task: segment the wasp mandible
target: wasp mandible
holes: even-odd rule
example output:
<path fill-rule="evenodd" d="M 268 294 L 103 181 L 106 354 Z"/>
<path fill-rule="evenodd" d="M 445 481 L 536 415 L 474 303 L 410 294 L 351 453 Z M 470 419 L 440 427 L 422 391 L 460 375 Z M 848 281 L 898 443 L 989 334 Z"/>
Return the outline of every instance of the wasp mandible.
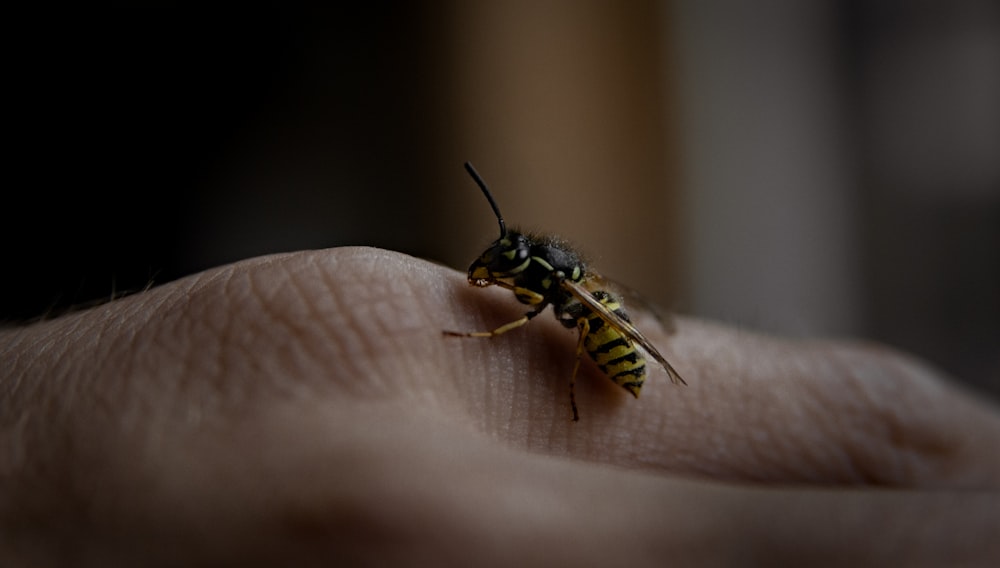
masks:
<path fill-rule="evenodd" d="M 468 276 L 469 283 L 480 288 L 495 285 L 513 292 L 518 301 L 533 308 L 523 316 L 490 331 L 474 332 L 444 331 L 447 336 L 492 338 L 525 325 L 549 305 L 553 306 L 555 318 L 567 328 L 577 328 L 579 332 L 575 362 L 570 383 L 570 400 L 574 421 L 580 420 L 575 397 L 575 382 L 584 350 L 594 360 L 600 370 L 616 384 L 638 397 L 646 376 L 646 360 L 638 346 L 663 367 L 674 384 L 687 384 L 680 375 L 652 344 L 631 322 L 620 297 L 608 290 L 602 279 L 588 270 L 581 256 L 566 243 L 555 237 L 526 234 L 508 229 L 496 203 L 486 184 L 470 163 L 466 162 L 465 167 L 488 201 L 499 223 L 500 235 L 469 267 Z"/>

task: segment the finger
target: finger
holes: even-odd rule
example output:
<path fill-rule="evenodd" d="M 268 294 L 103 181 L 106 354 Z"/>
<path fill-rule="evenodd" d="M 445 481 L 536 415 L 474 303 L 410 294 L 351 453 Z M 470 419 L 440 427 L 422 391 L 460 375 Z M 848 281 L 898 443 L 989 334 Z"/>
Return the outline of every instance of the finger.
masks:
<path fill-rule="evenodd" d="M 256 259 L 217 269 L 100 308 L 16 332 L 31 345 L 13 366 L 11 376 L 60 377 L 60 384 L 21 392 L 46 395 L 36 405 L 60 408 L 70 392 L 78 408 L 103 407 L 109 416 L 31 413 L 21 425 L 78 432 L 129 424 L 131 435 L 159 439 L 181 428 L 199 429 L 202 420 L 222 420 L 252 403 L 263 404 L 274 398 L 317 399 L 344 406 L 386 401 L 432 410 L 455 421 L 456 427 L 477 429 L 520 448 L 630 467 L 763 482 L 859 483 L 918 486 L 988 487 L 996 485 L 999 467 L 994 449 L 1000 436 L 996 412 L 952 389 L 915 362 L 871 349 L 816 343 L 792 343 L 686 319 L 678 322 L 678 333 L 666 338 L 650 328 L 649 335 L 688 380 L 690 387 L 673 387 L 663 374 L 651 376 L 639 400 L 634 400 L 588 364 L 582 365 L 578 388 L 581 422 L 570 423 L 568 384 L 574 357 L 575 337 L 552 318 L 538 317 L 525 327 L 492 339 L 445 337 L 441 330 L 484 330 L 524 313 L 506 290 L 470 288 L 459 273 L 406 256 L 374 249 L 339 249 Z M 87 352 L 87 361 L 67 361 L 54 355 L 59 350 Z"/>
<path fill-rule="evenodd" d="M 146 565 L 153 559 L 164 565 L 299 565 L 330 557 L 340 564 L 377 565 L 537 566 L 745 564 L 747 558 L 773 565 L 881 565 L 885 564 L 976 565 L 1000 554 L 994 534 L 1000 503 L 996 493 L 797 489 L 770 489 L 685 480 L 515 450 L 481 432 L 456 428 L 454 422 L 422 409 L 405 413 L 393 403 L 338 407 L 317 400 L 276 403 L 226 424 L 212 423 L 198 433 L 184 432 L 171 438 L 144 464 L 154 483 L 116 483 L 123 479 L 104 479 L 115 495 L 90 508 L 84 524 L 72 516 L 49 519 L 44 540 L 15 539 L 17 553 L 31 560 L 48 557 L 55 563 Z M 113 477 L 138 466 L 124 455 L 108 471 Z"/>

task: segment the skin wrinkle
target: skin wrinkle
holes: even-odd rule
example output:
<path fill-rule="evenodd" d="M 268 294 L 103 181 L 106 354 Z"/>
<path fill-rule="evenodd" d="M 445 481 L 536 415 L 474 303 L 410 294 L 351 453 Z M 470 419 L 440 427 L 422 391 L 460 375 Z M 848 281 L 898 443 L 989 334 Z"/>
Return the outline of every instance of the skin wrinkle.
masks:
<path fill-rule="evenodd" d="M 4 397 L 0 403 L 0 432 L 6 432 L 6 435 L 0 436 L 0 474 L 5 479 L 26 466 L 29 455 L 27 449 L 30 445 L 31 437 L 31 429 L 34 411 L 17 411 L 22 405 L 31 409 L 38 385 L 34 386 L 21 387 L 11 392 L 10 398 Z M 26 358 L 22 357 L 17 361 L 23 365 Z M 25 374 L 19 373 L 18 381 Z M 30 344 L 25 346 L 30 349 Z M 16 368 L 12 365 L 11 369 Z"/>
<path fill-rule="evenodd" d="M 730 463 L 741 454 L 729 438 L 730 434 L 745 427 L 744 423 L 749 421 L 760 422 L 760 412 L 769 407 L 760 405 L 746 404 L 730 393 L 739 390 L 747 391 L 751 400 L 761 395 L 769 385 L 757 385 L 752 377 L 748 376 L 746 370 L 750 367 L 745 360 L 748 353 L 759 353 L 759 349 L 749 346 L 748 342 L 757 340 L 739 332 L 732 343 L 746 346 L 741 350 L 737 349 L 719 353 L 716 342 L 704 340 L 705 331 L 711 332 L 711 326 L 707 329 L 693 329 L 694 336 L 685 341 L 683 334 L 677 337 L 684 345 L 674 345 L 677 351 L 690 354 L 687 359 L 701 362 L 701 366 L 695 366 L 694 375 L 690 377 L 689 383 L 691 394 L 684 393 L 684 398 L 693 397 L 689 406 L 678 410 L 687 416 L 687 421 L 703 425 L 698 427 L 684 439 L 674 442 L 686 448 L 689 455 L 704 456 L 694 463 L 691 471 L 709 475 L 732 476 L 723 463 Z M 734 424 L 730 416 L 742 416 L 740 423 Z M 692 325 L 685 325 L 682 329 L 692 334 Z M 761 358 L 765 365 L 769 364 L 767 358 Z"/>
<path fill-rule="evenodd" d="M 456 360 L 464 362 L 459 369 L 452 364 L 446 365 L 453 373 L 453 387 L 464 399 L 472 401 L 471 417 L 482 430 L 500 439 L 500 432 L 511 432 L 510 424 L 516 422 L 515 416 L 523 412 L 523 416 L 534 418 L 530 385 L 531 367 L 525 361 L 512 355 L 516 350 L 529 351 L 531 347 L 523 336 L 514 332 L 491 338 L 456 338 L 439 336 L 446 352 L 459 352 Z M 516 313 L 508 303 L 509 292 L 497 289 L 480 289 L 469 286 L 464 280 L 459 283 L 444 285 L 451 293 L 445 302 L 458 305 L 455 310 L 446 314 L 448 320 L 442 328 L 462 331 L 491 329 L 500 323 L 512 320 L 521 315 L 519 308 Z M 482 376 L 485 387 L 478 391 L 469 379 Z M 504 380 L 493 380 L 498 370 L 504 370 L 510 375 Z M 493 300 L 482 305 L 483 296 Z M 518 346 L 511 349 L 504 348 L 512 343 Z M 468 362 L 476 362 L 476 367 L 472 368 Z"/>
<path fill-rule="evenodd" d="M 238 300 L 229 309 L 238 316 L 229 324 L 233 331 L 223 342 L 223 366 L 245 368 L 244 380 L 224 387 L 228 390 L 245 391 L 244 398 L 261 389 L 271 392 L 281 392 L 285 396 L 297 396 L 296 392 L 307 393 L 321 385 L 307 379 L 318 376 L 315 371 L 326 358 L 316 334 L 315 318 L 308 317 L 312 310 L 307 292 L 300 287 L 296 276 L 282 263 L 269 263 L 258 273 L 242 273 L 231 279 L 227 288 L 239 290 Z M 259 286 L 260 279 L 269 282 L 276 276 L 276 283 L 266 287 Z M 289 375 L 293 380 L 276 381 L 271 377 L 285 377 Z M 238 353 L 231 353 L 234 347 Z"/>
<path fill-rule="evenodd" d="M 785 439 L 778 452 L 771 456 L 773 462 L 784 463 L 791 454 L 800 456 L 801 465 L 797 471 L 788 471 L 785 475 L 797 475 L 805 479 L 822 480 L 832 472 L 845 483 L 861 481 L 852 459 L 839 447 L 830 447 L 822 442 L 837 436 L 846 415 L 850 413 L 850 408 L 841 408 L 833 412 L 829 409 L 840 407 L 825 395 L 840 379 L 830 372 L 830 368 L 822 356 L 823 348 L 811 342 L 802 342 L 799 356 L 783 369 L 785 381 L 791 383 L 796 376 L 806 377 L 795 386 L 803 393 L 795 398 L 797 402 L 796 423 L 788 426 L 800 430 L 798 438 Z"/>
<path fill-rule="evenodd" d="M 428 347 L 422 352 L 411 352 L 408 358 L 412 365 L 428 364 L 437 369 L 451 369 L 453 373 L 468 376 L 468 370 L 462 365 L 453 365 L 454 360 L 451 354 L 453 346 L 445 344 L 435 330 L 427 328 L 427 322 L 437 321 L 440 316 L 431 306 L 444 304 L 443 300 L 453 297 L 448 292 L 450 287 L 443 286 L 417 287 L 406 281 L 405 286 L 408 292 L 399 300 L 406 304 L 401 308 L 404 313 L 403 339 L 413 338 L 420 341 Z M 426 385 L 421 385 L 420 389 L 427 399 L 438 404 L 460 405 L 463 399 L 459 391 L 459 386 L 468 383 L 458 376 L 454 377 L 451 388 L 430 388 Z M 483 421 L 485 417 L 479 416 L 478 420 Z M 429 298 L 432 303 L 425 303 Z"/>
<path fill-rule="evenodd" d="M 192 285 L 186 295 L 190 301 L 196 296 L 217 295 L 215 301 L 204 303 L 197 301 L 186 302 L 189 308 L 176 318 L 174 337 L 185 347 L 176 355 L 182 362 L 182 368 L 174 383 L 166 386 L 178 399 L 188 399 L 176 412 L 183 417 L 182 422 L 189 428 L 199 428 L 204 417 L 218 411 L 226 399 L 235 399 L 231 392 L 235 385 L 225 385 L 224 378 L 235 375 L 232 360 L 249 351 L 246 346 L 233 339 L 237 332 L 235 320 L 240 314 L 231 308 L 230 292 L 234 278 L 233 271 L 228 271 L 214 283 L 220 290 L 215 294 L 207 287 Z"/>
<path fill-rule="evenodd" d="M 790 441 L 784 432 L 788 424 L 776 425 L 771 417 L 777 409 L 789 412 L 789 419 L 796 419 L 801 415 L 799 410 L 783 410 L 789 408 L 789 396 L 780 383 L 785 370 L 780 367 L 786 362 L 776 353 L 772 353 L 769 345 L 756 345 L 746 347 L 761 355 L 761 359 L 766 361 L 763 374 L 775 376 L 776 382 L 760 384 L 742 375 L 742 369 L 749 366 L 741 361 L 735 367 L 740 369 L 735 387 L 746 391 L 740 404 L 728 403 L 729 408 L 716 409 L 713 425 L 717 424 L 718 430 L 710 443 L 720 448 L 721 458 L 727 462 L 737 458 L 741 464 L 740 470 L 763 472 L 773 471 L 774 467 L 785 468 L 781 460 L 774 460 L 775 455 Z M 772 436 L 772 443 L 765 446 L 757 445 L 746 433 L 751 427 L 766 430 L 773 433 L 778 429 L 777 436 Z M 704 378 L 711 384 L 717 378 L 733 374 L 732 364 L 729 369 L 720 369 Z M 702 400 L 709 409 L 716 405 L 716 396 Z M 725 415 L 741 415 L 741 420 L 733 422 Z M 767 404 L 760 404 L 761 399 L 770 399 Z M 765 481 L 759 478 L 755 481 Z"/>
<path fill-rule="evenodd" d="M 355 397 L 363 398 L 384 396 L 393 389 L 387 382 L 387 370 L 379 368 L 380 353 L 392 352 L 393 345 L 384 343 L 387 337 L 385 333 L 378 330 L 367 332 L 365 328 L 370 324 L 370 300 L 376 292 L 371 288 L 361 285 L 371 269 L 373 262 L 367 262 L 360 269 L 344 268 L 341 259 L 331 263 L 323 263 L 318 272 L 324 285 L 323 293 L 328 294 L 338 310 L 348 316 L 337 328 L 331 330 L 331 343 L 338 346 L 352 345 L 341 358 L 353 368 L 351 372 L 340 378 L 338 388 L 344 389 Z"/>
<path fill-rule="evenodd" d="M 669 413 L 660 413 L 650 440 L 656 440 L 644 462 L 656 465 L 658 469 L 668 468 L 671 462 L 681 471 L 686 471 L 696 475 L 717 476 L 724 478 L 728 474 L 719 463 L 731 459 L 729 440 L 722 434 L 728 425 L 727 417 L 735 414 L 740 409 L 731 407 L 734 403 L 727 397 L 717 395 L 725 392 L 724 387 L 712 382 L 709 378 L 715 376 L 729 376 L 716 353 L 705 348 L 709 343 L 704 342 L 696 335 L 684 346 L 676 346 L 677 351 L 685 351 L 685 346 L 694 352 L 693 356 L 703 361 L 703 366 L 686 373 L 690 388 L 685 390 L 684 397 L 690 399 L 690 407 L 673 408 Z M 669 455 L 661 450 L 660 442 L 672 448 Z M 683 330 L 690 331 L 689 327 L 684 325 Z M 691 424 L 701 424 L 692 428 Z M 731 355 L 738 357 L 738 352 Z"/>
<path fill-rule="evenodd" d="M 24 333 L 18 333 L 14 330 L 6 330 L 0 325 L 0 333 L 6 333 L 7 341 L 0 343 L 0 360 L 8 361 L 8 367 L 11 371 L 31 365 L 40 358 L 41 354 L 34 350 L 25 347 L 25 338 L 29 336 Z M 0 423 L 2 423 L 2 417 L 7 413 L 3 411 L 6 402 L 14 400 L 22 394 L 24 373 L 11 373 L 6 379 L 0 382 Z M 35 355 L 30 361 L 26 361 L 29 354 Z"/>
<path fill-rule="evenodd" d="M 905 404 L 885 409 L 893 427 L 889 443 L 903 451 L 908 459 L 907 464 L 913 473 L 913 479 L 923 484 L 935 479 L 952 479 L 969 478 L 964 482 L 974 487 L 988 481 L 974 468 L 968 468 L 966 462 L 972 461 L 976 446 L 989 437 L 989 432 L 980 429 L 970 430 L 967 426 L 959 430 L 941 427 L 953 421 L 953 417 L 942 411 L 938 398 L 948 395 L 944 391 L 944 383 L 930 380 L 926 366 L 912 360 L 900 358 L 891 365 L 898 377 L 915 376 L 922 381 L 921 388 L 905 394 Z M 997 452 L 988 452 L 996 467 L 1000 469 Z M 901 412 L 905 408 L 911 409 L 909 413 Z M 982 402 L 974 401 L 973 407 Z"/>
<path fill-rule="evenodd" d="M 160 378 L 170 378 L 160 386 L 176 397 L 195 397 L 200 409 L 194 413 L 206 413 L 219 408 L 219 404 L 235 404 L 247 397 L 240 394 L 245 384 L 232 382 L 224 383 L 220 380 L 232 367 L 232 361 L 248 361 L 240 353 L 254 355 L 251 347 L 241 340 L 235 340 L 238 318 L 245 318 L 245 312 L 235 306 L 247 300 L 247 294 L 234 294 L 244 270 L 226 269 L 201 274 L 179 282 L 181 288 L 161 301 L 161 310 L 154 312 L 163 315 L 155 324 L 157 335 L 144 338 L 144 348 L 137 348 L 138 353 L 148 353 L 144 364 Z M 176 410 L 186 416 L 191 412 L 190 407 L 186 406 Z M 253 316 L 250 320 L 251 328 L 261 319 Z M 241 337 L 245 337 L 248 329 L 240 328 Z"/>
<path fill-rule="evenodd" d="M 339 348 L 343 344 L 340 340 L 342 334 L 339 330 L 348 324 L 346 318 L 336 323 L 331 316 L 339 316 L 344 313 L 344 304 L 339 299 L 338 289 L 331 280 L 331 274 L 332 270 L 319 264 L 316 258 L 311 257 L 305 268 L 292 275 L 301 294 L 306 295 L 306 287 L 304 282 L 315 282 L 314 286 L 321 291 L 317 294 L 310 294 L 314 297 L 310 302 L 311 316 L 320 326 L 327 348 Z M 349 351 L 342 351 L 338 359 L 345 364 L 354 365 Z"/>
<path fill-rule="evenodd" d="M 197 393 L 197 409 L 193 412 L 203 415 L 216 411 L 228 399 L 232 405 L 247 398 L 242 385 L 232 381 L 226 382 L 225 377 L 247 376 L 250 372 L 255 355 L 252 344 L 252 338 L 257 336 L 265 320 L 254 316 L 247 323 L 241 320 L 246 317 L 247 302 L 252 301 L 243 273 L 235 270 L 230 270 L 215 278 L 201 278 L 189 288 L 187 293 L 189 308 L 180 320 L 188 322 L 185 334 L 185 342 L 196 344 L 200 359 L 203 363 L 199 367 L 191 366 L 192 373 L 200 367 L 204 373 L 203 380 L 196 383 L 181 378 L 178 393 Z M 185 356 L 195 360 L 193 352 Z M 205 357 L 206 352 L 211 352 L 211 356 Z"/>
<path fill-rule="evenodd" d="M 761 400 L 742 405 L 736 412 L 742 415 L 742 425 L 734 424 L 738 428 L 726 434 L 723 443 L 727 445 L 745 444 L 750 453 L 743 469 L 749 471 L 774 472 L 778 477 L 799 476 L 807 478 L 841 469 L 835 464 L 843 462 L 837 457 L 837 449 L 824 444 L 820 445 L 813 441 L 817 437 L 822 439 L 835 432 L 838 418 L 829 411 L 831 407 L 823 394 L 828 379 L 815 374 L 824 370 L 818 348 L 803 343 L 796 358 L 788 359 L 773 341 L 764 342 L 755 338 L 745 349 L 756 354 L 760 362 L 756 363 L 760 376 L 773 377 L 773 381 L 742 387 L 749 390 L 748 396 Z M 794 470 L 789 468 L 787 455 L 796 455 Z M 731 373 L 726 369 L 719 369 L 712 375 L 725 376 Z M 757 443 L 761 432 L 766 433 L 766 443 Z M 750 363 L 738 363 L 736 368 L 751 368 Z M 855 479 L 849 472 L 844 480 Z M 796 392 L 806 391 L 806 395 L 792 394 Z M 775 420 L 775 416 L 783 416 L 780 422 Z M 766 475 L 758 481 L 768 481 Z M 792 378 L 805 376 L 805 380 Z M 706 401 L 706 405 L 719 404 Z"/>
<path fill-rule="evenodd" d="M 782 363 L 779 374 L 784 377 L 805 376 L 794 386 L 801 391 L 795 398 L 799 407 L 793 414 L 797 421 L 782 426 L 796 432 L 796 436 L 778 436 L 770 454 L 764 457 L 770 470 L 786 462 L 789 455 L 799 456 L 797 470 L 782 474 L 817 480 L 828 478 L 831 472 L 836 472 L 843 482 L 880 482 L 868 473 L 874 469 L 858 459 L 864 454 L 849 450 L 856 434 L 865 431 L 864 425 L 855 424 L 855 418 L 868 416 L 863 409 L 870 407 L 865 403 L 858 408 L 857 400 L 851 396 L 843 397 L 845 386 L 852 390 L 850 381 L 829 364 L 825 356 L 830 349 L 822 344 L 808 342 L 803 344 L 798 359 Z M 849 446 L 832 446 L 821 442 L 832 438 L 844 440 Z M 830 396 L 835 391 L 840 398 Z"/>
<path fill-rule="evenodd" d="M 292 356 L 286 358 L 286 366 L 299 376 L 316 376 L 309 368 L 311 364 L 322 368 L 320 361 L 326 361 L 323 346 L 323 336 L 318 337 L 313 333 L 315 329 L 326 331 L 325 325 L 315 325 L 323 319 L 317 317 L 314 303 L 311 299 L 314 295 L 307 288 L 300 279 L 302 268 L 296 265 L 296 270 L 290 270 L 287 264 L 280 265 L 281 273 L 284 277 L 283 283 L 288 285 L 280 286 L 280 302 L 275 298 L 267 298 L 262 304 L 273 304 L 280 309 L 270 311 L 273 319 L 278 319 L 274 314 L 280 314 L 280 318 L 288 328 L 294 331 L 299 340 L 290 337 L 281 345 L 292 348 L 292 355 L 301 350 L 307 352 L 307 358 Z M 289 302 L 295 307 L 289 309 Z M 309 387 L 316 388 L 316 383 Z"/>
<path fill-rule="evenodd" d="M 43 358 L 47 349 L 39 345 L 46 343 L 50 335 L 30 334 L 21 329 L 0 330 L 6 337 L 13 337 L 0 354 L 5 361 L 9 361 L 8 373 L 3 382 L 2 389 L 4 394 L 0 402 L 0 420 L 1 424 L 4 418 L 12 413 L 3 407 L 15 408 L 20 401 L 31 397 L 39 387 L 38 383 L 24 380 L 27 375 L 23 370 L 36 366 Z"/>
<path fill-rule="evenodd" d="M 140 302 L 132 301 L 117 305 L 118 310 L 107 303 L 97 308 L 113 318 L 102 318 L 103 324 L 98 326 L 90 333 L 78 335 L 74 349 L 87 353 L 93 359 L 95 372 L 91 374 L 77 373 L 70 382 L 72 391 L 79 394 L 73 402 L 90 408 L 94 415 L 104 422 L 126 426 L 140 422 L 146 414 L 136 400 L 130 405 L 121 406 L 120 401 L 130 399 L 129 393 L 135 388 L 128 378 L 147 374 L 149 364 L 143 364 L 142 359 L 149 356 L 139 343 L 148 316 L 136 316 L 131 308 Z M 104 384 L 104 388 L 94 388 L 98 384 Z"/>
<path fill-rule="evenodd" d="M 338 350 L 337 361 L 348 369 L 346 375 L 357 379 L 364 376 L 365 370 L 359 361 L 374 358 L 377 352 L 374 345 L 361 334 L 354 331 L 356 318 L 353 311 L 351 299 L 364 294 L 366 289 L 348 273 L 348 278 L 340 277 L 342 273 L 340 260 L 332 260 L 327 262 L 317 264 L 317 273 L 323 289 L 332 305 L 335 312 L 344 315 L 335 324 L 331 323 L 330 342 L 331 348 Z M 347 388 L 354 397 L 363 395 L 363 385 L 358 380 L 347 384 L 340 384 L 341 388 Z"/>
<path fill-rule="evenodd" d="M 176 392 L 168 391 L 167 396 L 151 399 L 145 391 L 149 390 L 148 379 L 169 387 L 161 378 L 164 372 L 170 372 L 157 363 L 165 361 L 180 363 L 182 370 L 189 357 L 170 357 L 183 352 L 182 347 L 164 357 L 175 336 L 170 333 L 171 327 L 162 325 L 163 319 L 148 317 L 152 312 L 141 312 L 142 302 L 131 298 L 115 305 L 118 311 L 99 336 L 93 338 L 94 346 L 87 351 L 104 352 L 91 377 L 80 375 L 73 382 L 73 388 L 84 394 L 78 403 L 91 411 L 78 417 L 75 428 L 81 433 L 76 438 L 82 442 L 74 449 L 71 459 L 84 471 L 90 470 L 102 473 L 111 471 L 109 449 L 98 440 L 144 440 L 149 447 L 157 446 L 157 437 L 163 435 L 166 410 L 163 403 L 174 399 Z M 100 494 L 88 484 L 101 482 L 84 478 L 84 484 L 76 489 L 82 509 L 91 507 L 92 499 L 85 497 Z M 94 384 L 104 384 L 107 388 L 93 388 Z M 100 309 L 115 309 L 107 305 Z M 187 376 L 183 370 L 179 377 Z"/>
<path fill-rule="evenodd" d="M 844 349 L 830 348 L 827 363 L 831 366 L 833 376 L 840 377 L 837 394 L 844 401 L 840 403 L 841 410 L 832 422 L 835 432 L 841 432 L 847 449 L 845 453 L 848 463 L 859 479 L 874 485 L 887 485 L 904 482 L 905 477 L 902 472 L 902 463 L 895 452 L 887 452 L 888 446 L 884 445 L 886 422 L 883 418 L 884 405 L 879 401 L 882 395 L 872 388 L 882 382 L 887 377 L 867 376 L 867 372 L 847 363 L 856 354 Z M 871 448 L 879 448 L 878 452 L 872 452 Z"/>
<path fill-rule="evenodd" d="M 673 447 L 680 446 L 688 449 L 680 454 L 700 456 L 687 472 L 725 477 L 733 475 L 730 471 L 734 463 L 743 464 L 740 471 L 756 471 L 755 466 L 767 465 L 746 443 L 745 433 L 751 424 L 771 429 L 770 423 L 762 411 L 770 412 L 770 405 L 751 402 L 775 391 L 772 383 L 757 384 L 744 376 L 743 371 L 747 366 L 742 360 L 740 351 L 720 355 L 711 350 L 705 353 L 699 337 L 701 330 L 693 330 L 690 321 L 681 319 L 679 327 L 681 331 L 674 349 L 679 352 L 686 352 L 689 345 L 696 355 L 682 358 L 688 361 L 704 361 L 704 365 L 689 373 L 689 386 L 682 389 L 658 389 L 649 395 L 670 398 L 666 403 L 676 407 L 667 412 L 680 418 L 672 422 L 668 417 L 658 416 L 667 426 L 657 425 L 653 432 L 672 431 L 668 437 L 657 433 L 646 438 L 663 442 L 651 454 L 662 469 L 681 462 L 675 461 Z M 687 435 L 679 438 L 673 431 L 684 431 Z M 761 357 L 769 365 L 773 357 Z M 732 395 L 738 391 L 745 391 L 742 397 Z M 755 346 L 752 351 L 759 354 L 761 346 Z M 732 420 L 731 416 L 741 416 L 739 421 Z M 684 339 L 692 331 L 696 335 Z"/>
<path fill-rule="evenodd" d="M 223 377 L 231 375 L 233 353 L 227 353 L 226 346 L 236 347 L 237 352 L 234 357 L 241 357 L 245 360 L 249 358 L 250 350 L 245 342 L 235 339 L 239 333 L 251 334 L 261 325 L 255 317 L 252 325 L 237 329 L 236 318 L 240 313 L 229 309 L 233 299 L 232 292 L 236 278 L 234 273 L 231 269 L 218 279 L 222 289 L 221 298 L 211 306 L 220 315 L 197 318 L 192 314 L 192 319 L 197 322 L 201 322 L 210 337 L 205 348 L 212 350 L 212 356 L 204 359 L 205 379 L 210 382 L 221 385 Z M 195 391 L 199 393 L 197 400 L 196 413 L 203 414 L 216 403 L 216 396 L 207 392 L 204 386 Z M 191 385 L 192 390 L 196 386 Z"/>
<path fill-rule="evenodd" d="M 498 369 L 509 369 L 513 374 L 518 374 L 514 361 L 506 357 L 503 350 L 483 350 L 468 341 L 449 341 L 447 337 L 445 340 L 448 351 L 457 351 L 461 354 L 456 360 L 463 361 L 461 368 L 452 370 L 459 378 L 455 382 L 455 388 L 459 396 L 471 401 L 469 412 L 469 418 L 479 429 L 492 435 L 493 439 L 509 439 L 503 433 L 512 434 L 511 425 L 516 423 L 515 416 L 518 408 L 527 408 L 525 415 L 532 416 L 528 391 L 516 375 L 513 380 L 492 380 Z M 483 377 L 484 386 L 478 394 L 475 385 L 470 383 L 477 377 Z M 479 326 L 478 322 L 469 329 L 485 329 L 485 326 Z M 513 339 L 504 337 L 500 340 L 509 340 Z"/>
<path fill-rule="evenodd" d="M 205 357 L 208 345 L 215 343 L 220 334 L 217 330 L 206 331 L 207 321 L 190 302 L 165 302 L 164 316 L 157 321 L 147 322 L 136 336 L 134 349 L 121 350 L 121 357 L 135 366 L 138 377 L 149 373 L 155 383 L 171 395 L 171 399 L 179 397 L 193 389 L 204 388 L 204 382 L 212 383 L 215 377 L 209 370 L 211 366 L 208 362 L 215 358 Z M 144 420 L 145 411 L 141 410 L 137 419 Z M 218 314 L 225 309 L 220 307 Z"/>
<path fill-rule="evenodd" d="M 60 365 L 72 345 L 72 341 L 60 341 L 56 339 L 56 332 L 67 323 L 51 321 L 37 323 L 40 333 L 32 334 L 20 329 L 5 330 L 5 335 L 13 334 L 19 338 L 19 347 L 33 355 L 18 357 L 15 364 L 10 365 L 4 377 L 5 382 L 13 376 L 19 385 L 17 389 L 11 391 L 10 398 L 4 398 L 1 404 L 0 421 L 4 426 L 0 431 L 5 463 L 1 469 L 14 472 L 38 462 L 44 452 L 44 447 L 40 452 L 35 443 L 35 433 L 50 422 L 65 422 L 65 410 L 67 405 L 54 398 L 46 389 L 47 385 L 31 372 L 35 370 L 61 369 L 51 380 L 59 385 L 59 395 L 71 399 L 76 390 L 67 388 L 68 366 Z M 72 320 L 74 336 L 82 330 L 80 320 Z"/>
<path fill-rule="evenodd" d="M 933 415 L 935 393 L 927 391 L 932 385 L 911 381 L 904 387 L 905 378 L 916 376 L 900 367 L 905 364 L 900 358 L 890 359 L 888 363 L 874 369 L 862 359 L 859 364 L 852 363 L 860 352 L 841 350 L 834 352 L 831 363 L 839 367 L 838 373 L 847 378 L 851 394 L 847 399 L 856 403 L 856 414 L 861 420 L 841 427 L 848 442 L 855 447 L 854 456 L 866 479 L 878 484 L 911 485 L 926 477 L 927 467 L 937 461 L 953 460 L 952 451 L 960 441 L 951 436 L 944 438 Z"/>
<path fill-rule="evenodd" d="M 34 375 L 36 387 L 31 395 L 43 406 L 45 415 L 38 413 L 33 414 L 33 419 L 63 423 L 76 406 L 79 398 L 86 394 L 80 371 L 67 363 L 67 359 L 80 342 L 82 332 L 94 326 L 81 326 L 64 342 L 51 342 L 60 344 L 58 349 L 46 349 L 45 355 L 53 357 L 51 366 L 42 361 L 41 357 L 35 360 L 41 364 L 21 370 L 28 376 Z M 62 331 L 63 322 L 54 321 L 45 329 L 49 337 L 54 337 L 56 333 Z M 55 386 L 46 385 L 40 380 L 44 373 L 50 369 L 56 371 L 50 379 Z"/>
<path fill-rule="evenodd" d="M 381 396 L 404 389 L 422 404 L 439 404 L 443 398 L 454 398 L 454 389 L 429 388 L 424 384 L 407 381 L 408 377 L 419 376 L 418 369 L 440 360 L 440 368 L 447 368 L 443 344 L 439 332 L 428 330 L 427 322 L 434 319 L 436 315 L 424 311 L 422 299 L 415 291 L 428 289 L 414 286 L 410 280 L 422 281 L 423 266 L 406 267 L 406 272 L 412 274 L 412 278 L 379 279 L 374 274 L 383 274 L 399 263 L 399 258 L 373 249 L 365 251 L 373 258 L 367 259 L 359 266 L 342 271 L 338 265 L 324 267 L 320 272 L 323 280 L 336 301 L 344 298 L 341 309 L 352 317 L 334 330 L 339 336 L 350 334 L 355 342 L 362 342 L 364 353 L 347 353 L 348 361 L 367 359 L 375 364 L 358 367 L 358 372 L 348 374 L 356 378 L 348 386 L 366 397 Z M 456 390 L 468 383 L 455 376 Z M 359 285 L 367 281 L 383 282 L 378 285 Z M 385 353 L 394 353 L 395 357 L 384 357 Z"/>

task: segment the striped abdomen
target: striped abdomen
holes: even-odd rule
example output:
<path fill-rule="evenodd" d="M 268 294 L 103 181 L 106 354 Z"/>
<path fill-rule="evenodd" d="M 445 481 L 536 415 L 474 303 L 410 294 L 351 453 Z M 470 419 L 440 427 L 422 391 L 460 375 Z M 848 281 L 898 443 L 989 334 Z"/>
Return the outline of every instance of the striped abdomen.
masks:
<path fill-rule="evenodd" d="M 598 366 L 611 380 L 637 397 L 645 379 L 646 373 L 646 360 L 622 332 L 607 323 L 595 313 L 591 312 L 585 316 L 588 320 L 589 330 L 584 340 L 584 348 Z M 593 295 L 606 307 L 620 317 L 628 321 L 628 316 L 616 298 L 605 292 L 597 292 Z"/>

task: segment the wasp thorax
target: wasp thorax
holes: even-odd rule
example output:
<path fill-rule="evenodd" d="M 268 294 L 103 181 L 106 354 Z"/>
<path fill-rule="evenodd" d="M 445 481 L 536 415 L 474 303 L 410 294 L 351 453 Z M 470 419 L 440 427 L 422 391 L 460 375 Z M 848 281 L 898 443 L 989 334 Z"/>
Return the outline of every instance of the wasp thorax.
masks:
<path fill-rule="evenodd" d="M 491 244 L 469 268 L 468 277 L 471 283 L 481 286 L 485 283 L 496 279 L 510 277 L 522 271 L 530 262 L 531 241 L 524 235 L 510 231 L 508 234 Z"/>

